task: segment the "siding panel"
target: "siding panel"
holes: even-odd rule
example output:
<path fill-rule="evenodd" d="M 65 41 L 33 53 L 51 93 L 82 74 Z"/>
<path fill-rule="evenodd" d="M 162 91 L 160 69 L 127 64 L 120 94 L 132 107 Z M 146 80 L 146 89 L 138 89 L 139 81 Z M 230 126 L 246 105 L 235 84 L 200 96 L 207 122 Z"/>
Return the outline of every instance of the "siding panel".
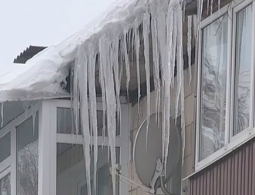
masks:
<path fill-rule="evenodd" d="M 189 181 L 190 189 L 189 194 L 192 195 L 254 195 L 255 193 L 255 139 L 252 140 L 243 145 L 232 152 L 220 160 L 211 165 L 190 178 L 190 183 Z"/>

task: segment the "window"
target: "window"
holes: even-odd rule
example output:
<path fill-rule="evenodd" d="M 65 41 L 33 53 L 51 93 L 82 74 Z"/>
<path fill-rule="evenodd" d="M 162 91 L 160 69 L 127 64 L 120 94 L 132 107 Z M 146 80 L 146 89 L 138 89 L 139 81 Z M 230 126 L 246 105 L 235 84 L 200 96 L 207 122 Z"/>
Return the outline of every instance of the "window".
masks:
<path fill-rule="evenodd" d="M 201 22 L 200 39 L 201 48 L 199 52 L 199 66 L 200 84 L 198 88 L 197 127 L 197 152 L 196 169 L 198 170 L 214 160 L 224 155 L 231 150 L 226 150 L 226 147 L 230 149 L 235 147 L 247 139 L 247 133 L 251 133 L 255 135 L 254 120 L 254 105 L 255 101 L 254 96 L 254 55 L 251 54 L 254 50 L 254 37 L 253 26 L 255 20 L 252 1 L 246 0 L 242 2 L 233 2 L 207 18 Z"/>
<path fill-rule="evenodd" d="M 249 6 L 238 12 L 236 16 L 236 43 L 235 76 L 235 92 L 234 99 L 235 97 L 234 106 L 234 125 L 233 134 L 235 135 L 245 129 L 249 127 L 250 119 L 250 112 L 251 106 L 250 102 L 251 82 L 252 82 L 251 78 L 252 74 L 251 75 L 252 67 L 251 54 L 252 44 L 251 40 L 252 34 L 252 5 Z"/>
<path fill-rule="evenodd" d="M 11 195 L 11 193 L 17 195 L 38 195 L 38 140 L 39 134 L 38 129 L 39 125 L 38 112 L 39 108 L 36 103 L 23 110 L 20 115 L 21 110 L 17 113 L 12 109 L 8 111 L 9 115 L 12 111 L 17 114 L 10 122 L 8 122 L 4 127 L 0 129 L 0 195 Z M 14 107 L 20 104 L 23 104 L 23 102 L 14 102 L 13 105 Z"/>
<path fill-rule="evenodd" d="M 33 117 L 30 117 L 18 126 L 17 127 L 17 195 L 34 195 L 38 194 L 38 118 L 37 116 L 34 120 L 36 121 L 33 121 Z"/>
<path fill-rule="evenodd" d="M 42 195 L 48 193 L 52 195 L 61 194 L 86 195 L 86 182 L 84 166 L 85 166 L 85 160 L 83 150 L 83 138 L 81 134 L 77 135 L 72 135 L 71 101 L 67 100 L 43 100 L 39 106 L 30 107 L 23 113 L 13 120 L 0 130 L 0 195 L 11 195 L 10 193 L 17 195 Z M 109 153 L 108 137 L 102 137 L 102 122 L 103 118 L 102 109 L 102 104 L 98 103 L 98 153 L 97 181 L 98 195 L 105 194 L 112 194 L 112 189 L 109 158 Z M 121 173 L 128 175 L 129 150 L 128 145 L 129 142 L 128 137 L 129 133 L 128 120 L 128 105 L 121 105 L 122 110 L 122 122 L 119 126 L 116 138 L 116 163 L 121 165 Z M 128 195 L 128 186 L 123 184 L 117 176 L 116 186 L 117 184 L 117 193 L 123 195 Z M 91 160 L 93 160 L 93 150 L 91 150 Z M 91 161 L 91 170 L 94 170 L 93 165 Z M 122 151 L 125 155 L 121 155 Z"/>
<path fill-rule="evenodd" d="M 58 107 L 57 110 L 57 133 L 64 134 L 75 134 L 74 121 L 73 123 L 71 108 Z M 108 132 L 106 128 L 104 131 L 104 125 L 107 126 L 107 121 L 105 117 L 105 121 L 103 121 L 103 117 L 104 115 L 102 110 L 98 110 L 97 113 L 97 118 L 98 132 L 98 136 L 103 136 L 104 133 L 106 137 L 108 136 Z M 116 130 L 116 135 L 119 136 L 120 134 L 120 130 L 119 125 L 118 128 Z M 82 133 L 80 130 L 82 128 L 79 128 L 79 134 L 80 136 Z"/>
<path fill-rule="evenodd" d="M 203 29 L 202 62 L 202 75 L 201 98 L 201 119 L 200 150 L 200 160 L 208 156 L 224 146 L 225 140 L 225 121 L 226 99 L 226 79 L 225 74 L 227 67 L 226 53 L 227 53 L 227 26 L 228 19 L 226 15 L 225 15 L 220 18 L 212 23 Z"/>
<path fill-rule="evenodd" d="M 0 179 L 0 195 L 11 195 L 11 187 L 10 178 L 10 174 L 4 177 L 5 178 Z"/>
<path fill-rule="evenodd" d="M 45 102 L 45 107 L 53 109 L 51 111 L 47 111 L 52 117 L 48 118 L 56 118 L 55 125 L 54 124 L 54 120 L 52 120 L 50 126 L 55 126 L 55 133 L 56 138 L 55 142 L 56 150 L 55 154 L 56 158 L 56 170 L 54 171 L 56 175 L 51 175 L 51 178 L 55 178 L 56 186 L 55 194 L 60 195 L 67 195 L 71 194 L 76 195 L 87 195 L 87 184 L 85 166 L 85 159 L 83 149 L 83 138 L 81 128 L 79 130 L 79 135 L 74 135 L 74 132 L 71 109 L 71 101 L 65 100 L 57 100 Z M 97 107 L 98 142 L 97 182 L 96 183 L 97 191 L 97 195 L 111 195 L 113 190 L 110 169 L 110 158 L 108 140 L 109 142 L 107 129 L 103 130 L 104 122 L 107 123 L 103 119 L 104 117 L 102 103 L 98 102 Z M 118 128 L 116 130 L 116 163 L 121 165 L 121 171 L 124 175 L 128 176 L 128 156 L 129 152 L 128 143 L 128 105 L 121 105 L 122 111 L 122 123 L 118 124 Z M 116 194 L 127 195 L 128 193 L 128 186 L 118 179 L 117 175 L 116 182 Z M 94 172 L 93 153 L 93 146 L 90 153 L 91 161 L 91 187 L 93 188 L 94 177 L 93 170 Z M 54 132 L 51 131 L 52 136 L 54 136 Z M 121 155 L 122 152 L 127 155 Z M 103 136 L 103 132 L 105 132 L 105 136 Z"/>
<path fill-rule="evenodd" d="M 73 144 L 63 144 L 58 143 L 57 146 L 57 195 L 67 195 L 71 194 L 76 195 L 87 195 L 86 177 L 84 153 L 83 152 L 83 146 L 77 144 L 71 145 Z M 110 171 L 110 165 L 108 155 L 108 147 L 99 147 L 98 150 L 99 156 L 97 166 L 97 194 L 112 195 L 112 181 Z M 93 187 L 94 178 L 93 177 L 93 167 L 94 163 L 91 160 L 91 183 Z M 117 162 L 119 162 L 119 155 L 117 155 Z M 90 159 L 93 160 L 93 157 Z"/>
<path fill-rule="evenodd" d="M 57 133 L 66 134 L 74 134 L 73 120 L 72 117 L 71 109 L 69 108 L 64 108 L 58 107 L 57 110 Z M 81 132 L 78 133 L 81 134 Z"/>
<path fill-rule="evenodd" d="M 8 133 L 4 136 L 1 138 L 0 139 L 0 163 L 4 161 L 4 160 L 10 156 L 11 152 L 11 139 L 10 132 Z"/>

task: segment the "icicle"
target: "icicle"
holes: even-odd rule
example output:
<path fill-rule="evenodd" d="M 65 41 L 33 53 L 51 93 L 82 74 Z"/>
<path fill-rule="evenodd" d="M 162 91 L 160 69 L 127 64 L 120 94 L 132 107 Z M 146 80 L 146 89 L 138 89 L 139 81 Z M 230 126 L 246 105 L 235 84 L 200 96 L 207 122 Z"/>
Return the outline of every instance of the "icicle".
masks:
<path fill-rule="evenodd" d="M 3 127 L 4 123 L 4 102 L 1 102 L 1 129 Z"/>
<path fill-rule="evenodd" d="M 74 125 L 76 135 L 80 134 L 79 133 L 80 119 L 80 102 L 79 97 L 80 99 L 79 79 L 81 68 L 81 56 L 78 56 L 78 58 L 75 62 L 75 66 L 73 75 L 73 79 L 72 96 L 72 105 L 73 111 L 72 113 L 74 121 Z"/>
<path fill-rule="evenodd" d="M 211 0 L 210 11 L 211 16 L 212 15 L 213 9 L 213 0 Z M 202 2 L 204 1 L 202 0 L 201 0 Z M 212 21 L 212 16 L 211 19 Z"/>
<path fill-rule="evenodd" d="M 165 129 L 166 122 L 165 109 L 165 105 L 166 101 L 165 100 L 165 81 L 164 81 L 166 70 L 167 60 L 167 56 L 166 37 L 166 16 L 165 18 L 166 11 L 162 11 L 158 13 L 158 17 L 157 21 L 158 25 L 158 37 L 159 49 L 161 60 L 161 64 L 162 82 L 162 95 L 162 110 L 163 108 L 162 117 L 162 161 L 165 162 L 165 155 L 166 137 L 166 127 Z"/>
<path fill-rule="evenodd" d="M 134 64 L 134 59 L 135 45 L 135 36 L 134 29 L 131 29 L 130 32 L 131 32 L 130 35 L 131 33 L 130 38 L 130 42 L 131 52 L 130 50 L 131 54 L 131 63 L 132 61 L 131 65 L 133 68 Z"/>
<path fill-rule="evenodd" d="M 125 32 L 124 35 L 123 41 L 124 39 L 123 45 L 123 49 L 125 62 L 126 74 L 126 87 L 127 93 L 128 93 L 130 78 L 130 64 L 128 51 L 127 47 L 129 46 L 127 44 L 128 32 Z"/>
<path fill-rule="evenodd" d="M 25 114 L 25 118 L 29 117 L 28 116 L 28 110 L 30 106 L 30 102 L 24 101 L 23 102 L 23 107 Z"/>
<path fill-rule="evenodd" d="M 187 39 L 188 37 L 187 44 L 188 60 L 189 76 L 189 84 L 191 84 L 192 77 L 191 70 L 191 47 L 192 35 L 191 31 L 192 33 L 192 16 L 188 16 L 188 32 Z"/>
<path fill-rule="evenodd" d="M 76 118 L 79 111 L 80 105 L 79 106 L 79 101 L 78 97 L 80 97 L 81 105 L 81 122 L 83 137 L 83 148 L 85 163 L 86 177 L 87 187 L 87 191 L 88 195 L 91 195 L 91 185 L 90 180 L 91 182 L 90 173 L 90 164 L 91 160 L 90 155 L 90 145 L 91 141 L 90 137 L 89 122 L 88 101 L 88 82 L 87 84 L 88 78 L 88 72 L 87 74 L 88 66 L 88 62 L 85 50 L 85 46 L 83 44 L 79 49 L 76 63 L 75 68 L 74 81 L 74 109 L 76 110 L 75 114 Z M 75 96 L 80 94 L 79 93 L 79 89 L 81 91 L 80 96 L 76 97 Z M 76 124 L 77 123 L 77 119 L 75 118 Z"/>
<path fill-rule="evenodd" d="M 31 107 L 32 113 L 32 120 L 33 130 L 33 134 L 34 136 L 35 128 L 35 122 L 36 118 L 37 104 L 36 103 L 32 103 Z"/>
<path fill-rule="evenodd" d="M 177 42 L 177 93 L 175 106 L 175 119 L 177 119 L 178 113 L 179 103 L 181 90 L 182 82 L 182 76 L 183 66 L 182 45 L 182 36 L 181 38 L 180 34 L 182 31 L 182 23 L 178 25 L 177 29 L 178 33 Z M 179 12 L 178 11 L 178 21 L 182 21 L 180 20 L 181 16 Z"/>
<path fill-rule="evenodd" d="M 140 86 L 140 61 L 139 63 L 140 57 L 140 38 L 139 29 L 139 25 L 138 23 L 135 29 L 134 27 L 135 37 L 135 43 L 136 59 L 137 77 L 138 93 L 138 115 L 139 115 L 140 95 L 141 97 Z"/>
<path fill-rule="evenodd" d="M 180 93 L 181 95 L 181 120 L 182 138 L 183 142 L 182 149 L 182 163 L 184 158 L 185 142 L 185 125 L 184 106 L 184 83 L 183 64 L 183 48 L 182 31 L 183 33 L 182 27 L 182 23 L 179 23 L 178 30 L 178 35 L 177 42 L 178 40 L 177 49 L 177 71 L 178 89 L 178 93 L 176 101 L 177 101 L 176 106 L 177 104 L 176 117 L 177 118 L 178 109 L 179 99 Z M 179 8 L 177 13 L 178 15 L 178 20 L 179 22 L 182 21 L 182 12 Z"/>
<path fill-rule="evenodd" d="M 73 90 L 74 84 L 74 74 L 75 63 L 73 63 L 74 66 L 71 67 L 70 74 L 70 91 L 71 107 L 71 113 L 72 129 L 72 134 L 74 134 L 75 128 L 74 111 L 73 102 L 74 102 L 73 100 L 74 96 L 73 92 L 75 91 Z"/>
<path fill-rule="evenodd" d="M 99 69 L 99 78 L 101 89 L 102 96 L 102 100 L 103 116 L 103 127 L 102 131 L 103 137 L 103 148 L 105 144 L 106 128 L 106 107 L 105 92 L 105 84 L 103 70 L 102 66 L 100 64 Z M 100 55 L 99 56 L 100 58 Z"/>
<path fill-rule="evenodd" d="M 112 48 L 110 47 L 110 43 L 106 37 L 102 36 L 99 41 L 100 64 L 101 65 L 103 69 L 104 78 L 105 82 L 105 90 L 107 110 L 107 125 L 109 140 L 110 149 L 111 157 L 111 164 L 112 166 L 111 171 L 112 175 L 113 191 L 113 195 L 116 195 L 116 160 L 115 142 L 116 132 L 116 100 L 114 84 L 114 80 L 113 65 L 111 59 L 110 53 Z"/>
<path fill-rule="evenodd" d="M 158 44 L 157 23 L 157 17 L 156 13 L 153 13 L 152 18 L 151 30 L 152 38 L 153 57 L 153 69 L 154 85 L 156 93 L 156 109 L 155 109 L 158 116 L 158 113 L 158 112 L 160 108 L 160 76 L 159 59 L 159 51 Z M 156 121 L 157 121 L 158 117 L 157 115 Z"/>
<path fill-rule="evenodd" d="M 220 6 L 221 2 L 222 1 L 218 0 L 218 5 L 219 17 L 220 15 Z"/>
<path fill-rule="evenodd" d="M 210 0 L 207 0 L 207 16 L 209 12 L 209 8 Z"/>
<path fill-rule="evenodd" d="M 89 104 L 90 114 L 89 116 L 90 120 L 91 134 L 93 131 L 93 140 L 94 148 L 93 146 L 94 154 L 94 180 L 93 184 L 94 190 L 93 194 L 97 194 L 96 191 L 97 166 L 98 154 L 98 144 L 97 139 L 98 133 L 97 118 L 97 114 L 96 95 L 95 80 L 95 76 L 96 56 L 96 52 L 95 54 L 92 48 L 93 48 L 90 44 L 90 52 L 88 68 L 88 74 L 89 94 Z"/>
<path fill-rule="evenodd" d="M 114 74 L 114 81 L 116 88 L 116 92 L 117 110 L 117 123 L 120 124 L 121 124 L 121 112 L 120 97 L 120 93 L 121 75 L 119 69 L 118 57 L 119 51 L 119 40 L 117 39 L 112 42 L 111 57 L 112 62 L 113 66 Z"/>
<path fill-rule="evenodd" d="M 149 31 L 150 25 L 150 16 L 148 12 L 146 12 L 144 16 L 143 27 L 144 45 L 144 51 L 145 65 L 146 79 L 147 97 L 147 123 L 146 140 L 146 147 L 147 149 L 147 145 L 148 129 L 150 121 L 150 62 L 149 45 L 150 47 L 149 41 L 149 37 L 150 29 Z"/>

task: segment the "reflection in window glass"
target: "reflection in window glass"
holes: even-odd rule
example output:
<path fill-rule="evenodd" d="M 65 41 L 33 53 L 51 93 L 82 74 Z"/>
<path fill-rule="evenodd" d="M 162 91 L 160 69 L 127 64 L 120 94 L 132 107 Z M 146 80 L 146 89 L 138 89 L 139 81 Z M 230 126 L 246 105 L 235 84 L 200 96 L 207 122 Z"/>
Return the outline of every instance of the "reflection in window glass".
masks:
<path fill-rule="evenodd" d="M 0 195 L 11 195 L 11 187 L 10 178 L 10 174 L 4 177 L 4 178 L 0 180 Z"/>
<path fill-rule="evenodd" d="M 74 129 L 73 126 L 71 109 L 69 108 L 57 108 L 57 133 L 64 134 L 70 134 L 74 133 Z M 105 132 L 105 136 L 109 136 L 108 135 L 107 129 L 103 130 L 103 123 L 104 125 L 103 118 L 103 112 L 102 110 L 98 110 L 97 113 L 97 118 L 98 132 L 98 136 L 103 136 L 104 131 Z M 120 129 L 118 124 L 116 131 L 116 136 L 120 135 Z M 81 132 L 81 127 L 79 130 L 79 134 L 83 134 Z M 107 121 L 105 118 L 105 125 L 107 125 Z"/>
<path fill-rule="evenodd" d="M 11 141 L 10 132 L 6 134 L 6 135 L 1 138 L 0 139 L 0 163 L 6 159 L 6 158 L 10 156 L 11 144 L 10 145 Z"/>
<path fill-rule="evenodd" d="M 252 4 L 244 9 L 237 13 L 236 22 L 237 20 L 236 29 L 236 54 L 235 75 L 236 73 L 235 80 L 235 103 L 234 108 L 235 106 L 234 119 L 234 135 L 245 129 L 249 127 L 250 103 L 250 95 L 251 73 L 251 68 L 252 62 L 251 62 L 252 30 Z"/>
<path fill-rule="evenodd" d="M 85 171 L 85 166 L 83 149 L 82 145 L 63 144 L 58 143 L 57 146 L 57 195 L 87 195 L 87 189 Z M 112 181 L 110 171 L 110 165 L 108 161 L 108 147 L 99 147 L 98 152 L 98 160 L 97 167 L 98 165 L 97 180 L 97 195 L 112 195 Z M 93 152 L 91 155 L 91 185 L 93 182 L 93 165 L 94 167 L 93 158 Z M 119 160 L 119 149 L 116 154 Z M 117 159 L 117 163 L 120 161 Z"/>
<path fill-rule="evenodd" d="M 25 121 L 17 127 L 17 195 L 37 195 L 38 193 L 38 116 L 36 116 L 34 124 L 33 122 L 33 118 L 31 117 Z"/>
<path fill-rule="evenodd" d="M 225 139 L 225 118 L 226 96 L 226 88 L 227 52 L 227 36 L 228 28 L 227 30 L 228 16 L 226 15 L 220 18 L 209 25 L 203 29 L 203 34 L 202 55 L 202 73 L 201 96 L 201 116 L 200 139 L 200 148 L 199 159 L 201 160 L 218 150 L 224 145 Z"/>

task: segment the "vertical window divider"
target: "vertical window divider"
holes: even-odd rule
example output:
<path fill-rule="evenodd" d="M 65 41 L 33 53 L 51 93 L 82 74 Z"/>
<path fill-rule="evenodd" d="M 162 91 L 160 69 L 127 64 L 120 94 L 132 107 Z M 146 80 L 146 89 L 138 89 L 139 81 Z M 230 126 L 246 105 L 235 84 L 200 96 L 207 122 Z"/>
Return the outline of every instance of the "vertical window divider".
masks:
<path fill-rule="evenodd" d="M 51 100 L 50 105 L 51 103 L 51 109 L 49 115 L 50 113 L 51 118 L 50 122 L 51 128 L 51 139 L 50 143 L 51 147 L 50 160 L 51 161 L 50 164 L 51 164 L 50 169 L 51 174 L 52 174 L 50 178 L 50 195 L 56 195 L 57 191 L 57 137 L 57 106 Z"/>
<path fill-rule="evenodd" d="M 11 195 L 16 195 L 17 193 L 17 181 L 16 183 L 17 179 L 16 179 L 17 177 L 17 154 L 16 139 L 17 141 L 16 136 L 16 128 L 15 126 L 12 130 L 11 128 Z"/>
<path fill-rule="evenodd" d="M 230 53 L 231 59 L 231 70 L 230 75 L 231 73 L 231 79 L 229 80 L 231 88 L 230 95 L 230 106 L 229 111 L 230 113 L 228 117 L 229 117 L 229 141 L 230 143 L 232 136 L 233 138 L 234 120 L 234 108 L 235 102 L 234 104 L 235 98 L 235 73 L 236 75 L 235 66 L 235 56 L 236 38 L 236 13 L 235 13 L 232 8 L 232 21 L 231 19 L 232 26 L 231 30 L 232 32 L 232 36 L 229 40 L 231 41 L 231 55 Z"/>
<path fill-rule="evenodd" d="M 200 138 L 199 140 L 200 130 L 200 125 L 201 101 L 201 87 L 202 67 L 201 63 L 202 53 L 202 31 L 201 24 L 199 24 L 198 29 L 198 60 L 197 66 L 198 66 L 197 70 L 198 70 L 197 89 L 197 106 L 196 111 L 197 115 L 196 120 L 196 150 L 195 161 L 195 165 L 198 165 L 199 161 L 199 155 L 200 151 L 199 146 Z"/>
<path fill-rule="evenodd" d="M 255 33 L 255 9 L 254 0 L 252 2 L 252 13 L 253 17 L 252 24 L 252 44 L 251 53 L 252 61 L 251 59 L 252 65 L 252 78 L 251 87 L 252 91 L 251 96 L 251 112 L 250 125 L 253 129 L 255 121 L 254 123 L 255 115 L 254 117 L 255 111 L 255 84 L 254 86 L 255 80 L 255 53 L 254 55 L 255 49 L 254 50 L 255 44 L 255 37 L 254 39 Z"/>
<path fill-rule="evenodd" d="M 235 17 L 233 16 L 233 12 L 232 8 L 230 8 L 227 13 L 230 18 L 228 24 L 228 35 L 227 58 L 227 83 L 226 89 L 226 106 L 225 131 L 225 148 L 230 141 L 230 137 L 232 136 L 231 130 L 233 126 L 232 124 L 233 112 L 233 87 L 234 75 L 233 58 L 231 54 L 233 53 L 233 49 L 235 44 L 232 44 L 232 36 L 234 37 L 233 29 L 235 25 L 233 25 L 233 21 L 235 21 Z"/>
<path fill-rule="evenodd" d="M 53 132 L 54 132 L 54 128 L 52 125 L 52 120 L 54 120 L 53 116 L 52 115 L 53 108 L 51 103 L 50 100 L 45 100 L 44 102 L 43 100 L 41 107 L 39 111 L 39 144 L 38 149 L 39 153 L 38 166 L 38 195 L 55 195 L 54 188 L 51 186 L 55 185 L 54 177 L 52 170 L 53 165 L 52 163 L 54 159 L 53 157 L 52 159 L 54 148 L 52 148 L 55 142 Z"/>

